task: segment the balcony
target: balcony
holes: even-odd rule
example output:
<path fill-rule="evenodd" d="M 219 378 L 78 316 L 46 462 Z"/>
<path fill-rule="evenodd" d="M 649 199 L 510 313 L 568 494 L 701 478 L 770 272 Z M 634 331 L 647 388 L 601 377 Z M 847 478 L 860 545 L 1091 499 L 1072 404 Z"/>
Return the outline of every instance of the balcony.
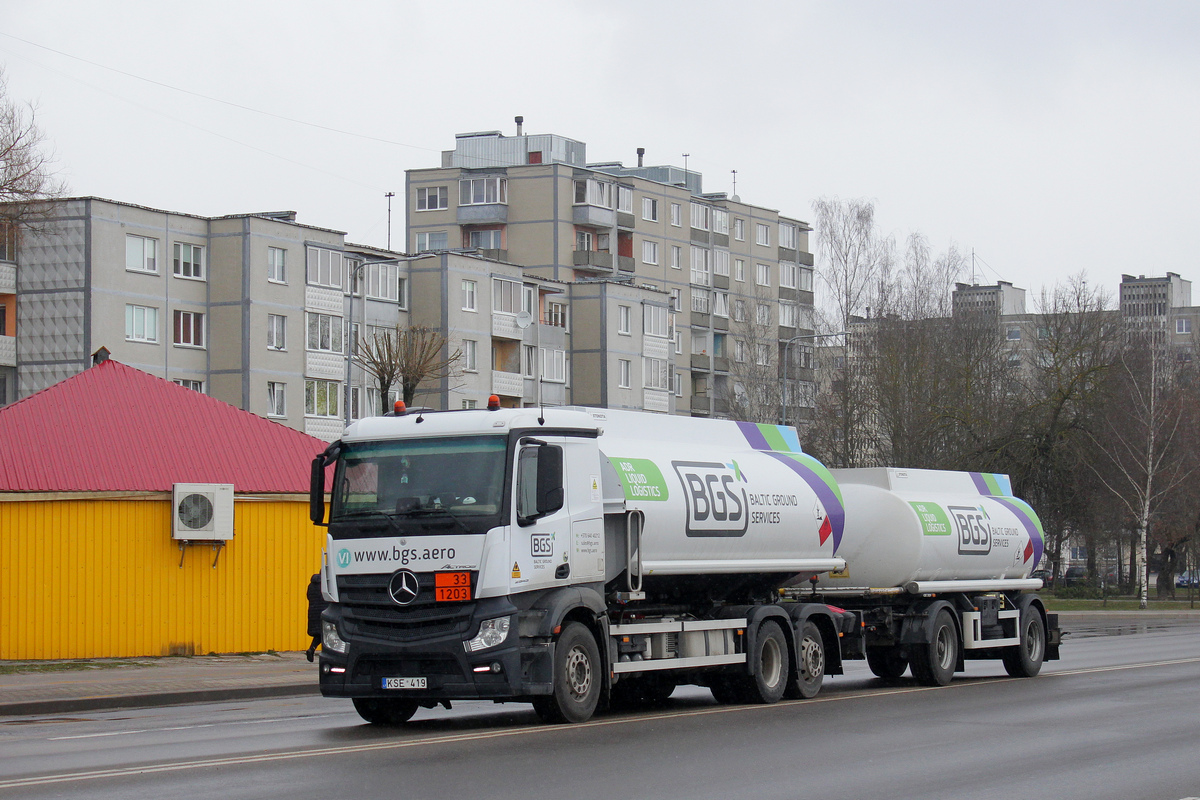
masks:
<path fill-rule="evenodd" d="M 635 271 L 635 259 L 631 256 L 618 256 L 618 266 L 619 270 L 629 272 Z"/>
<path fill-rule="evenodd" d="M 705 396 L 692 396 L 690 399 L 690 409 L 693 414 L 701 414 L 706 415 L 710 413 L 709 397 Z"/>
<path fill-rule="evenodd" d="M 507 223 L 508 213 L 508 205 L 495 203 L 489 204 L 458 206 L 457 211 L 457 222 L 461 225 L 492 224 Z"/>
<path fill-rule="evenodd" d="M 11 264 L 0 263 L 0 294 L 16 294 L 16 270 L 15 265 Z"/>
<path fill-rule="evenodd" d="M 690 358 L 690 368 L 693 370 L 710 371 L 710 360 L 708 354 L 692 354 Z"/>
<path fill-rule="evenodd" d="M 662 390 L 644 389 L 643 410 L 664 413 L 669 413 L 670 409 L 670 396 L 668 392 Z"/>
<path fill-rule="evenodd" d="M 492 370 L 492 393 L 500 396 L 521 398 L 524 394 L 524 377 L 519 373 L 515 373 Z"/>
<path fill-rule="evenodd" d="M 517 326 L 515 316 L 497 313 L 492 315 L 492 337 L 499 338 L 521 340 L 523 337 L 523 330 Z"/>
<path fill-rule="evenodd" d="M 613 268 L 613 257 L 611 253 L 606 251 L 584 250 L 576 250 L 573 254 L 573 265 L 577 267 L 586 268 L 590 268 L 601 271 L 611 272 Z"/>
<path fill-rule="evenodd" d="M 0 367 L 16 367 L 16 337 L 10 336 L 0 335 Z"/>
<path fill-rule="evenodd" d="M 572 209 L 572 220 L 574 224 L 594 227 L 611 228 L 615 226 L 616 218 L 614 210 L 588 205 L 575 205 Z"/>

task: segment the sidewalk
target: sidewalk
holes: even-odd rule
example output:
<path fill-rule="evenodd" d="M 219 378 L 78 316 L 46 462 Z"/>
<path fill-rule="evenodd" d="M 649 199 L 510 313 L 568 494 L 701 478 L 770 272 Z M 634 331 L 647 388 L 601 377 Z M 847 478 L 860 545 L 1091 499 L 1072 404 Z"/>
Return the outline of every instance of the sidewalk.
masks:
<path fill-rule="evenodd" d="M 47 714 L 140 707 L 314 694 L 319 693 L 317 667 L 306 660 L 302 652 L 291 653 L 151 658 L 95 659 L 68 661 L 32 662 L 0 661 L 0 716 Z"/>

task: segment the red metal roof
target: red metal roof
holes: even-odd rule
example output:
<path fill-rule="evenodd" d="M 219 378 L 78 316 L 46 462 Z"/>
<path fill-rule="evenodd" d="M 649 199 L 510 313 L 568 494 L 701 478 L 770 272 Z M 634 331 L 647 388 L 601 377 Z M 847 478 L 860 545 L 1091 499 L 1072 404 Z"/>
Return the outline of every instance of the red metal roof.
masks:
<path fill-rule="evenodd" d="M 0 410 L 0 492 L 170 491 L 174 483 L 232 483 L 236 493 L 307 493 L 311 459 L 325 448 L 326 442 L 110 359 Z"/>

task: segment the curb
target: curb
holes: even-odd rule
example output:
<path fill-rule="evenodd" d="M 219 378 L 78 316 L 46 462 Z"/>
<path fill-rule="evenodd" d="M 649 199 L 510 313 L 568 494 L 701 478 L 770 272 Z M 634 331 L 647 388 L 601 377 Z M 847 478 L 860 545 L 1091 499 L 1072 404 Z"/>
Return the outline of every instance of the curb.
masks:
<path fill-rule="evenodd" d="M 204 689 L 128 695 L 81 697 L 38 700 L 23 702 L 0 704 L 0 717 L 137 708 L 144 708 L 239 700 L 307 696 L 321 693 L 318 684 L 305 684 L 214 689 Z"/>

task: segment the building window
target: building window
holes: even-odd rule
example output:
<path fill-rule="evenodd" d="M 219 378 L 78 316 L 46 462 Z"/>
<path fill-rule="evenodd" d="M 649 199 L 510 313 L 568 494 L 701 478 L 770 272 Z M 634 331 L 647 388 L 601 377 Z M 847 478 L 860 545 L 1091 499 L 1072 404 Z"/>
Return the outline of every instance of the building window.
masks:
<path fill-rule="evenodd" d="M 463 340 L 463 370 L 469 372 L 478 372 L 477 352 L 478 348 L 476 340 Z"/>
<path fill-rule="evenodd" d="M 305 381 L 305 415 L 310 416 L 336 418 L 340 416 L 339 411 L 340 383 L 335 381 L 316 380 L 310 379 Z"/>
<path fill-rule="evenodd" d="M 468 232 L 467 246 L 471 248 L 486 249 L 503 249 L 502 244 L 502 229 L 475 229 Z"/>
<path fill-rule="evenodd" d="M 461 294 L 462 310 L 473 312 L 477 311 L 477 304 L 476 300 L 477 288 L 477 282 L 473 280 L 461 280 Z"/>
<path fill-rule="evenodd" d="M 576 251 L 591 251 L 593 248 L 593 233 L 587 230 L 576 229 Z"/>
<path fill-rule="evenodd" d="M 157 322 L 157 308 L 134 305 L 125 305 L 126 321 L 126 340 L 132 341 L 158 343 Z"/>
<path fill-rule="evenodd" d="M 7 220 L 0 220 L 0 261 L 15 263 L 17 258 L 17 226 L 14 222 Z M 6 395 L 0 391 L 0 403 L 6 402 Z M 4 388 L 0 384 L 0 389 Z"/>
<path fill-rule="evenodd" d="M 173 343 L 178 346 L 185 346 L 203 348 L 205 343 L 204 330 L 204 313 L 174 310 Z"/>
<path fill-rule="evenodd" d="M 132 235 L 126 235 L 126 270 L 158 274 L 157 255 L 157 240 L 150 238 Z"/>
<path fill-rule="evenodd" d="M 538 352 L 536 345 L 523 345 L 523 361 L 522 365 L 524 378 L 535 378 Z"/>
<path fill-rule="evenodd" d="M 747 318 L 746 313 L 746 302 L 742 299 L 736 299 L 733 301 L 732 316 L 733 320 L 737 322 L 745 322 Z"/>
<path fill-rule="evenodd" d="M 677 227 L 681 227 L 681 204 L 675 203 L 671 203 L 670 208 L 670 217 L 671 225 Z"/>
<path fill-rule="evenodd" d="M 643 241 L 643 254 L 642 258 L 644 264 L 658 265 L 658 242 L 648 241 Z"/>
<path fill-rule="evenodd" d="M 780 287 L 793 288 L 797 288 L 798 268 L 796 264 L 788 262 L 781 262 L 779 266 L 780 271 L 779 276 L 779 283 Z"/>
<path fill-rule="evenodd" d="M 507 203 L 507 179 L 499 177 L 464 179 L 459 181 L 460 195 L 459 205 L 500 204 Z"/>
<path fill-rule="evenodd" d="M 770 362 L 770 345 L 765 343 L 758 343 L 756 349 L 756 364 L 759 366 L 767 366 Z"/>
<path fill-rule="evenodd" d="M 204 279 L 204 250 L 202 246 L 179 243 L 174 243 L 174 275 L 178 277 L 202 280 Z"/>
<path fill-rule="evenodd" d="M 735 218 L 733 228 L 734 234 L 734 239 L 738 241 L 745 241 L 745 220 L 740 218 Z"/>
<path fill-rule="evenodd" d="M 315 313 L 307 313 L 307 349 L 311 351 L 339 353 L 343 353 L 343 321 L 341 317 Z"/>
<path fill-rule="evenodd" d="M 286 250 L 274 247 L 268 247 L 267 254 L 267 280 L 274 283 L 286 283 L 287 279 L 286 262 Z"/>
<path fill-rule="evenodd" d="M 746 342 L 738 338 L 735 342 L 735 347 L 734 358 L 737 363 L 746 363 Z"/>
<path fill-rule="evenodd" d="M 799 282 L 798 289 L 805 291 L 813 292 L 813 268 L 803 266 L 799 268 Z"/>
<path fill-rule="evenodd" d="M 564 350 L 548 350 L 544 348 L 541 351 L 541 376 L 543 380 L 561 383 L 565 382 L 565 372 L 566 354 Z"/>
<path fill-rule="evenodd" d="M 567 307 L 566 303 L 549 301 L 546 305 L 547 306 L 546 317 L 546 324 L 553 326 L 564 328 L 568 327 L 567 311 Z"/>
<path fill-rule="evenodd" d="M 779 247 L 787 249 L 797 249 L 797 230 L 796 226 L 789 224 L 781 223 L 779 227 Z"/>
<path fill-rule="evenodd" d="M 280 315 L 269 314 L 267 321 L 267 348 L 271 350 L 286 350 L 286 316 Z"/>
<path fill-rule="evenodd" d="M 181 387 L 195 391 L 199 393 L 204 393 L 204 381 L 187 379 L 174 379 L 173 382 Z"/>
<path fill-rule="evenodd" d="M 408 279 L 403 276 L 399 276 L 397 280 L 397 299 L 399 310 L 408 310 Z"/>
<path fill-rule="evenodd" d="M 671 310 L 677 312 L 681 310 L 681 289 L 677 288 L 670 289 L 670 306 Z"/>
<path fill-rule="evenodd" d="M 756 271 L 756 284 L 763 286 L 770 286 L 770 266 L 766 264 L 758 263 Z"/>
<path fill-rule="evenodd" d="M 709 313 L 710 309 L 710 292 L 705 289 L 692 289 L 692 311 L 699 313 Z"/>
<path fill-rule="evenodd" d="M 691 228 L 708 231 L 711 227 L 712 221 L 712 207 L 702 204 L 693 202 L 690 204 L 691 214 Z"/>
<path fill-rule="evenodd" d="M 477 400 L 473 399 L 463 399 L 461 402 L 461 410 L 472 410 L 477 408 Z"/>
<path fill-rule="evenodd" d="M 1019 341 L 1021 338 L 1021 329 L 1018 327 L 1008 327 L 1006 333 L 1006 338 L 1010 341 Z"/>
<path fill-rule="evenodd" d="M 734 265 L 735 267 L 735 279 L 740 282 L 745 282 L 745 261 L 742 259 L 735 259 Z"/>
<path fill-rule="evenodd" d="M 444 186 L 436 187 L 421 187 L 416 189 L 416 211 L 438 210 L 448 208 L 448 187 Z"/>
<path fill-rule="evenodd" d="M 644 358 L 644 388 L 650 389 L 665 390 L 669 389 L 669 368 L 666 359 Z"/>
<path fill-rule="evenodd" d="M 756 223 L 756 244 L 764 246 L 770 246 L 770 229 L 768 225 L 760 223 Z"/>
<path fill-rule="evenodd" d="M 622 335 L 631 335 L 631 306 L 618 305 L 618 333 Z"/>
<path fill-rule="evenodd" d="M 671 245 L 671 261 L 670 266 L 675 269 L 681 269 L 682 248 L 677 245 Z"/>
<path fill-rule="evenodd" d="M 796 305 L 781 303 L 779 306 L 780 326 L 793 328 L 797 327 L 798 315 L 798 310 Z"/>
<path fill-rule="evenodd" d="M 729 235 L 729 216 L 727 211 L 723 209 L 712 209 L 712 229 L 714 233 L 725 235 Z"/>
<path fill-rule="evenodd" d="M 368 262 L 364 268 L 367 297 L 380 300 L 397 301 L 399 289 L 399 264 L 389 263 Z"/>
<path fill-rule="evenodd" d="M 712 270 L 714 275 L 729 276 L 730 272 L 730 256 L 729 252 L 725 250 L 716 249 L 712 251 Z"/>
<path fill-rule="evenodd" d="M 617 211 L 632 214 L 633 212 L 633 192 L 632 188 L 622 185 L 618 185 L 617 190 Z"/>
<path fill-rule="evenodd" d="M 624 359 L 618 359 L 619 371 L 619 388 L 630 388 L 631 372 L 631 361 Z"/>
<path fill-rule="evenodd" d="M 343 253 L 323 248 L 309 247 L 307 251 L 307 284 L 340 289 L 342 284 Z"/>
<path fill-rule="evenodd" d="M 1176 333 L 1181 335 L 1186 334 L 1190 334 L 1192 329 L 1191 319 L 1187 318 L 1180 318 L 1176 320 Z"/>
<path fill-rule="evenodd" d="M 281 382 L 267 382 L 268 402 L 268 416 L 275 417 L 286 417 L 286 384 Z"/>
<path fill-rule="evenodd" d="M 711 286 L 711 251 L 692 245 L 691 250 L 691 283 L 700 286 Z"/>
<path fill-rule="evenodd" d="M 658 200 L 653 198 L 643 198 L 642 220 L 658 222 Z"/>
<path fill-rule="evenodd" d="M 448 249 L 448 236 L 446 231 L 436 231 L 432 232 L 420 232 L 416 234 L 416 252 L 426 252 L 444 250 Z"/>
<path fill-rule="evenodd" d="M 574 204 L 579 205 L 589 205 L 609 209 L 613 208 L 613 184 L 592 179 L 578 180 L 574 182 L 575 191 Z"/>
<path fill-rule="evenodd" d="M 645 306 L 643 310 L 644 318 L 644 334 L 649 336 L 662 337 L 664 338 L 668 336 L 668 317 L 669 313 L 667 308 L 663 306 Z"/>
<path fill-rule="evenodd" d="M 515 315 L 523 311 L 532 312 L 533 299 L 532 294 L 532 287 L 524 287 L 520 282 L 503 279 L 494 278 L 492 282 L 493 304 L 493 312 Z"/>
<path fill-rule="evenodd" d="M 757 308 L 756 321 L 758 325 L 769 326 L 771 322 L 771 308 L 769 304 L 760 303 L 755 307 Z"/>

